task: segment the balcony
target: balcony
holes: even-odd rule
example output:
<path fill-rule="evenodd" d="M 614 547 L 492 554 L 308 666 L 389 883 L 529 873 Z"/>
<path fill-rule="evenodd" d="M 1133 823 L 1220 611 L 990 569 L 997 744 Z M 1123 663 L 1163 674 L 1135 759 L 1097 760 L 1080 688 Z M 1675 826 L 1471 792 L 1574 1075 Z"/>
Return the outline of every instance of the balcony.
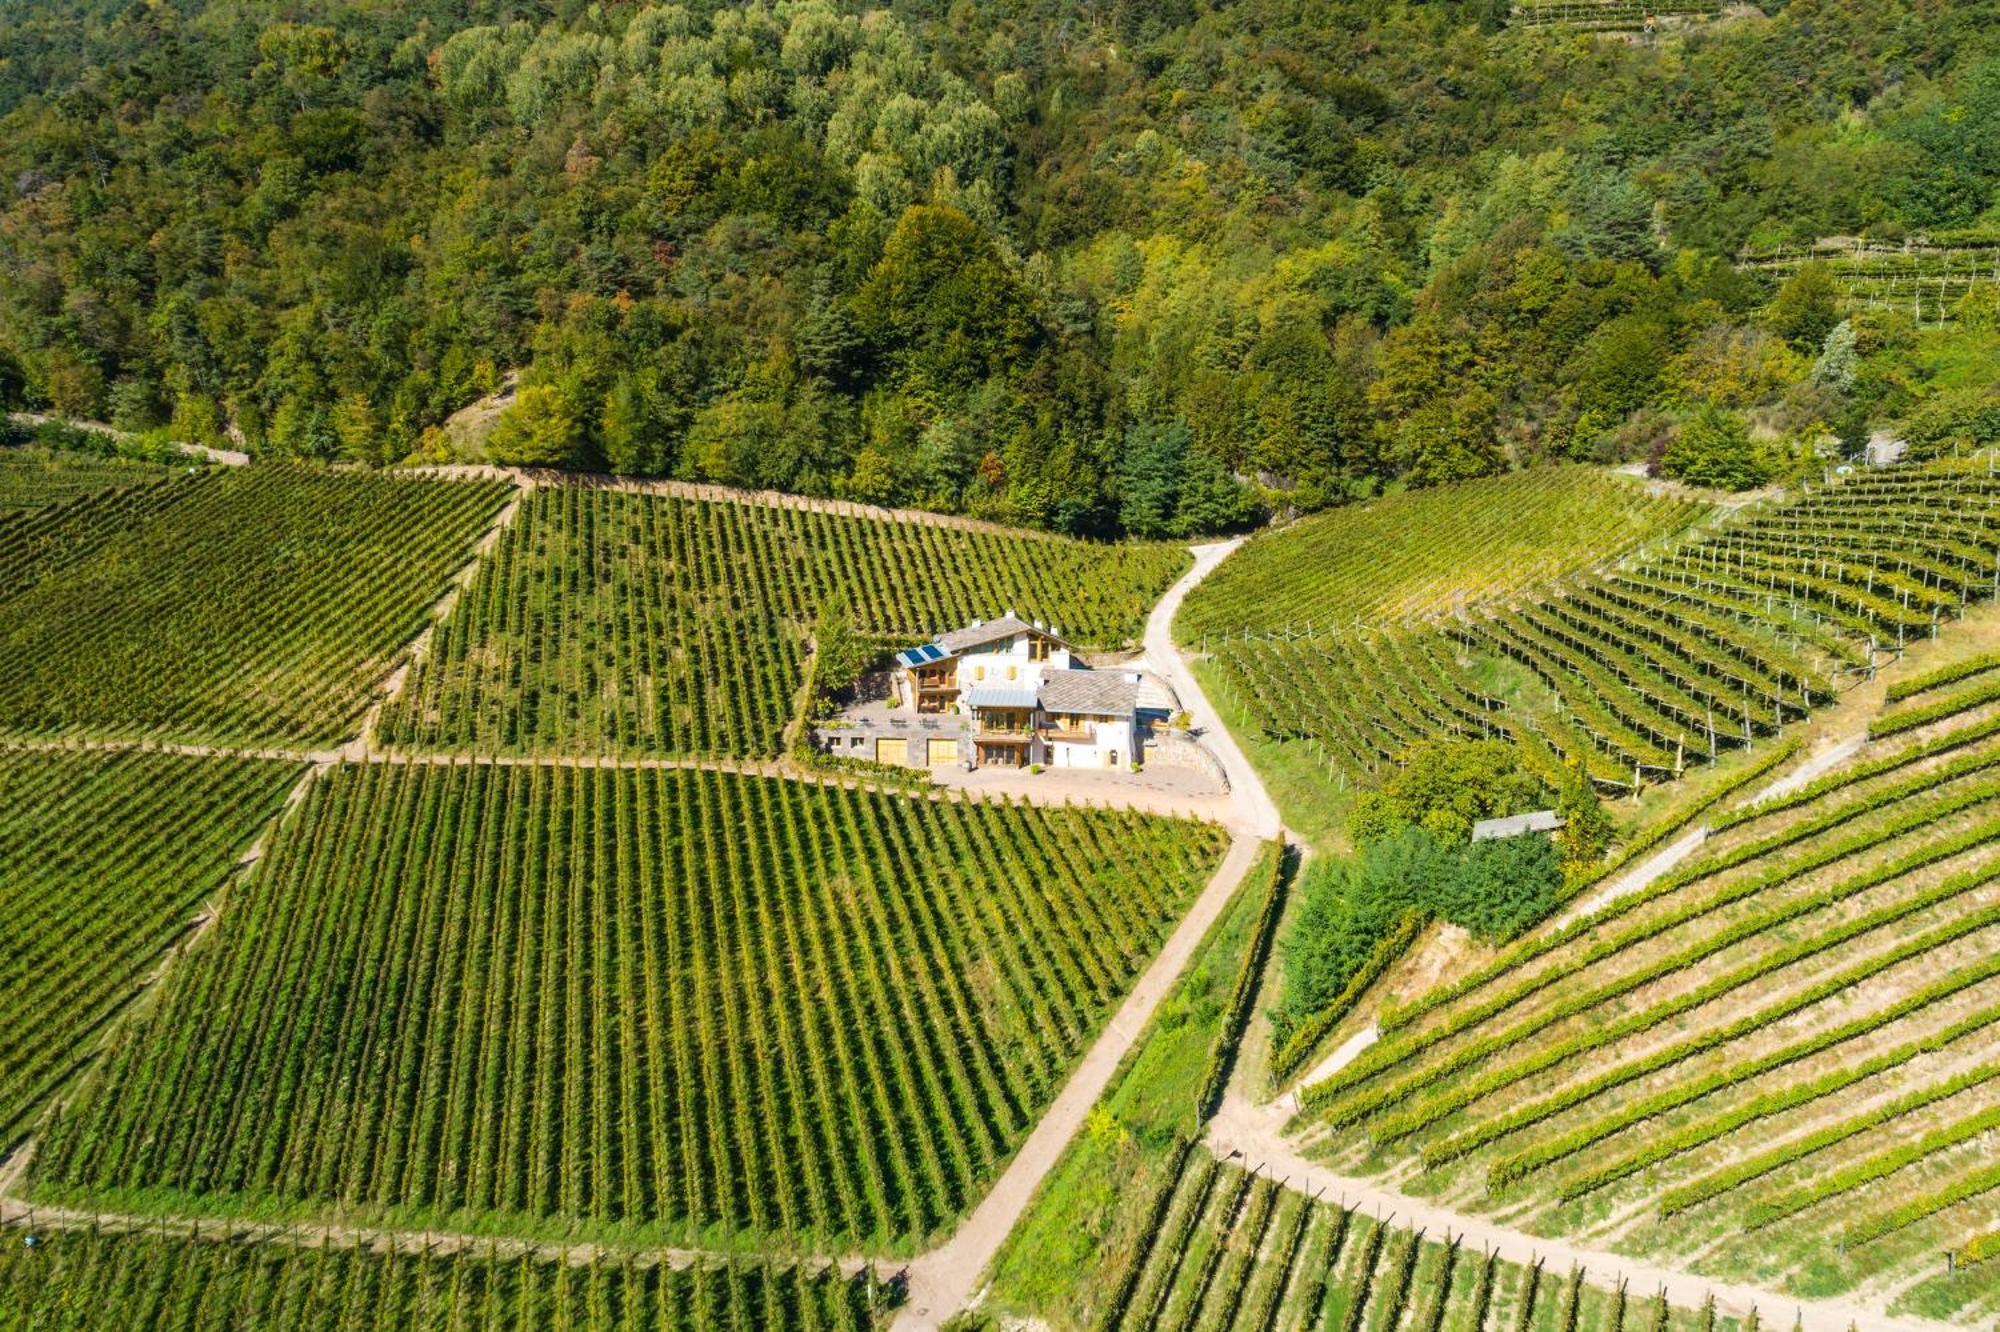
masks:
<path fill-rule="evenodd" d="M 1072 743 L 1093 745 L 1097 743 L 1096 727 L 1091 725 L 1073 727 L 1048 726 L 1041 729 L 1041 735 L 1048 742 Z"/>

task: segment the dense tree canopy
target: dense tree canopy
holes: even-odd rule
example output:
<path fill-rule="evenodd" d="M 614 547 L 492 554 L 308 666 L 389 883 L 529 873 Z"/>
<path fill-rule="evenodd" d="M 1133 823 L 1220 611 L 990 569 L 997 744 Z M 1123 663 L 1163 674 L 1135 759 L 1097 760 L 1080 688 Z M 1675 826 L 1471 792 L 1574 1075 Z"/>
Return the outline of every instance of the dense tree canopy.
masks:
<path fill-rule="evenodd" d="M 478 448 L 438 429 L 460 407 L 517 384 L 490 445 L 496 456 L 931 505 L 1082 531 L 1197 532 L 1248 522 L 1259 507 L 1320 508 L 1397 479 L 1433 484 L 1547 457 L 1653 457 L 1708 407 L 1735 413 L 1768 457 L 1796 459 L 1815 430 L 1858 444 L 1874 421 L 1984 419 L 1931 401 L 1978 392 L 1957 373 L 1984 306 L 1944 335 L 1844 303 L 1810 268 L 1782 285 L 1731 263 L 1740 252 L 1826 235 L 2000 226 L 2000 8 L 1991 0 L 1763 0 L 1762 11 L 1638 42 L 1508 26 L 1491 0 L 1075 6 L 1065 0 L 899 1 L 877 11 L 829 0 L 617 5 L 428 0 L 396 6 L 73 0 L 0 12 L 0 396 L 42 408 L 273 452 L 385 461 Z M 1846 317 L 1849 374 L 1816 371 Z"/>

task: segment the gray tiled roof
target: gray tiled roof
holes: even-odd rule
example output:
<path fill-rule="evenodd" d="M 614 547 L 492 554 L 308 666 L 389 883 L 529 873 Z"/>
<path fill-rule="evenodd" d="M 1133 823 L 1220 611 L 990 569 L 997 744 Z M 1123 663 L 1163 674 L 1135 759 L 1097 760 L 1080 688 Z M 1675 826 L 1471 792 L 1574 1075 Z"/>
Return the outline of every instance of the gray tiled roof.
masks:
<path fill-rule="evenodd" d="M 1128 716 L 1137 709 L 1138 685 L 1116 671 L 1056 670 L 1045 673 L 1040 691 L 1040 705 L 1047 712 L 1099 715 Z"/>
<path fill-rule="evenodd" d="M 996 619 L 955 629 L 939 636 L 934 642 L 948 655 L 957 655 L 977 647 L 1027 632 L 1038 633 L 1066 646 L 1070 645 L 1048 628 L 1038 628 L 1031 623 L 1022 620 L 1010 611 Z"/>

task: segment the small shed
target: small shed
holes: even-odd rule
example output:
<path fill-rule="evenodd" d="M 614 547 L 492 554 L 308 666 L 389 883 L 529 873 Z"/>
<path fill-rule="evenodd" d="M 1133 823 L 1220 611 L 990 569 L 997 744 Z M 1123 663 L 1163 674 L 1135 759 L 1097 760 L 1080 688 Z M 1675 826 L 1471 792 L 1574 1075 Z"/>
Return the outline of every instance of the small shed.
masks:
<path fill-rule="evenodd" d="M 1561 829 L 1565 820 L 1554 810 L 1543 810 L 1499 818 L 1478 821 L 1473 826 L 1471 838 L 1475 841 L 1513 837 L 1531 833 L 1547 833 Z"/>

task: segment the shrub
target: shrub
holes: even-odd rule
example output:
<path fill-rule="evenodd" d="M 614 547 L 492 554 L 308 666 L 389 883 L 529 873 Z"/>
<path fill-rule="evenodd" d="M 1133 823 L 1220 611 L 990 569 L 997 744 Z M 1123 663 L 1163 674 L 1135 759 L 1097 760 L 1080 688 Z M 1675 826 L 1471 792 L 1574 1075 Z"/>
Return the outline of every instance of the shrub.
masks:
<path fill-rule="evenodd" d="M 1664 474 L 1691 484 L 1730 490 L 1751 489 L 1770 480 L 1770 470 L 1737 414 L 1707 403 L 1685 422 L 1665 451 L 1659 467 Z"/>

